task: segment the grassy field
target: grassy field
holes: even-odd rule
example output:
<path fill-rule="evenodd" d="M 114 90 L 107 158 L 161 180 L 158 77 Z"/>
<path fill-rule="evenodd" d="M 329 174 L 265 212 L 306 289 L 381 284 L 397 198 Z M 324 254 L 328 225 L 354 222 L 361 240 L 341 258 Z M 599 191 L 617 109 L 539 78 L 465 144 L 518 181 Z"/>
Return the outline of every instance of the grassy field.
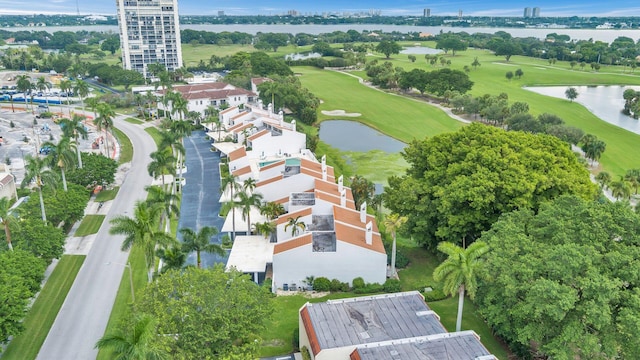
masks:
<path fill-rule="evenodd" d="M 129 274 L 130 268 L 126 268 L 123 274 L 120 284 L 107 326 L 105 333 L 111 333 L 121 322 L 126 320 L 131 314 L 131 304 L 133 303 L 129 278 Z M 147 285 L 147 274 L 144 256 L 143 252 L 137 248 L 132 248 L 128 258 L 133 271 L 133 282 L 135 296 L 139 296 L 142 290 Z M 108 360 L 114 358 L 112 353 L 107 351 L 102 350 L 98 354 L 97 360 Z"/>
<path fill-rule="evenodd" d="M 510 102 L 523 101 L 528 103 L 532 114 L 536 115 L 546 112 L 555 114 L 563 118 L 568 125 L 579 127 L 587 133 L 595 134 L 607 143 L 607 148 L 600 161 L 604 169 L 615 175 L 622 175 L 630 168 L 640 168 L 640 159 L 634 156 L 640 136 L 609 124 L 593 115 L 583 106 L 565 99 L 552 98 L 527 91 L 522 87 L 531 86 L 605 85 L 640 85 L 640 72 L 632 73 L 622 67 L 614 66 L 602 66 L 599 72 L 592 72 L 589 66 L 582 70 L 578 67 L 572 70 L 568 62 L 559 61 L 552 65 L 545 60 L 521 56 L 513 56 L 508 63 L 503 57 L 497 57 L 488 51 L 471 49 L 463 52 L 458 52 L 456 56 L 447 55 L 453 69 L 462 69 L 465 65 L 470 66 L 476 56 L 482 65 L 468 74 L 475 85 L 470 93 L 477 97 L 486 93 L 496 95 L 503 92 L 508 94 Z M 419 68 L 427 70 L 438 69 L 442 66 L 430 66 L 423 58 L 419 58 L 415 63 L 411 63 L 405 55 L 394 55 L 391 60 L 395 65 L 406 69 Z M 504 76 L 508 70 L 513 72 L 521 68 L 525 76 L 510 81 Z M 303 76 L 302 81 L 309 87 L 321 93 L 322 87 L 314 86 L 315 78 Z M 397 127 L 411 128 L 411 123 L 401 118 L 395 121 Z M 366 76 L 363 71 L 356 71 L 353 75 Z M 382 128 L 378 129 L 393 136 Z M 362 120 L 368 124 L 367 119 L 363 117 Z M 382 57 L 377 57 L 381 61 L 386 60 Z M 310 79 L 311 83 L 307 82 L 305 78 Z M 344 89 L 346 93 L 352 89 Z M 617 112 L 621 109 L 611 109 Z M 307 69 L 300 71 L 304 74 Z M 369 61 L 374 60 L 370 56 Z"/>
<path fill-rule="evenodd" d="M 128 118 L 126 118 L 125 121 L 126 121 L 133 124 L 139 125 L 144 123 L 144 121 L 134 118 L 130 117 Z"/>
<path fill-rule="evenodd" d="M 28 360 L 35 359 L 55 319 L 78 272 L 84 261 L 85 256 L 81 256 L 63 255 L 55 268 L 26 317 L 24 321 L 25 331 L 13 339 L 2 356 L 2 360 Z"/>
<path fill-rule="evenodd" d="M 145 128 L 145 131 L 152 137 L 156 144 L 157 145 L 159 145 L 161 140 L 161 135 L 160 130 L 154 127 L 147 127 L 149 128 Z"/>
<path fill-rule="evenodd" d="M 112 130 L 114 136 L 117 138 L 120 145 L 120 156 L 118 160 L 118 164 L 123 164 L 131 161 L 133 156 L 133 147 L 131 142 L 127 136 L 120 130 L 114 127 Z"/>
<path fill-rule="evenodd" d="M 100 191 L 95 197 L 95 201 L 100 202 L 108 201 L 111 200 L 115 199 L 116 196 L 119 190 L 119 186 L 115 186 L 113 189 L 105 190 Z"/>
<path fill-rule="evenodd" d="M 74 236 L 80 237 L 89 235 L 97 233 L 101 226 L 106 215 L 85 215 L 81 223 L 76 231 Z"/>

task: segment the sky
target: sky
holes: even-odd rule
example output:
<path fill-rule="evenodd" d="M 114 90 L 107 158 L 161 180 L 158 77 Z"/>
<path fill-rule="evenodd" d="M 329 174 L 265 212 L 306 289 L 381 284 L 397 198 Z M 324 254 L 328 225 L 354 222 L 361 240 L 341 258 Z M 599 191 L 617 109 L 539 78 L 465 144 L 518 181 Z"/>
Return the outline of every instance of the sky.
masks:
<path fill-rule="evenodd" d="M 179 15 L 217 15 L 218 11 L 224 11 L 226 15 L 276 15 L 285 13 L 289 10 L 296 10 L 301 13 L 346 12 L 360 12 L 372 9 L 380 10 L 383 16 L 403 16 L 410 15 L 421 16 L 423 8 L 430 8 L 432 16 L 458 15 L 458 10 L 463 10 L 463 15 L 476 16 L 522 16 L 524 7 L 540 7 L 542 16 L 557 16 L 561 17 L 572 16 L 640 16 L 640 2 L 636 0 L 602 1 L 603 0 L 569 1 L 545 0 L 471 0 L 449 1 L 445 0 L 423 1 L 408 0 L 404 1 L 372 0 L 365 1 L 359 0 L 284 1 L 254 0 L 233 1 L 203 0 L 178 0 Z M 28 15 L 33 14 L 77 14 L 77 8 L 83 14 L 116 15 L 116 0 L 0 0 L 0 14 Z"/>

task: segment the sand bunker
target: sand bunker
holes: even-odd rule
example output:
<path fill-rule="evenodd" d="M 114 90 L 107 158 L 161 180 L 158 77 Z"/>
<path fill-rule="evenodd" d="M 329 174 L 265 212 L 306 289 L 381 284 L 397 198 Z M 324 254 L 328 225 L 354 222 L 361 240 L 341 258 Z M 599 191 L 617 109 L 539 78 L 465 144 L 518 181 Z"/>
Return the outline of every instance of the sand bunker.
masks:
<path fill-rule="evenodd" d="M 322 114 L 329 116 L 333 116 L 350 117 L 358 117 L 362 115 L 359 113 L 348 113 L 343 110 L 336 110 L 328 111 L 324 110 L 323 109 Z"/>

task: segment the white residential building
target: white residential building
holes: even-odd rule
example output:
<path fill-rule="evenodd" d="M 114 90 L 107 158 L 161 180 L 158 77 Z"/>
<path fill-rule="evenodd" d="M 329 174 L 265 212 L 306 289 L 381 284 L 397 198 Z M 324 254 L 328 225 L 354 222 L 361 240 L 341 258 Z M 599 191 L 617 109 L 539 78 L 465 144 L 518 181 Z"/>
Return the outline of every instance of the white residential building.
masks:
<path fill-rule="evenodd" d="M 234 108 L 255 101 L 256 96 L 253 92 L 222 82 L 207 82 L 198 84 L 178 85 L 174 86 L 170 91 L 180 93 L 184 99 L 188 101 L 187 108 L 189 112 L 194 111 L 198 112 L 204 115 L 206 109 L 210 106 L 218 108 L 224 105 Z M 164 104 L 160 103 L 157 106 L 162 110 L 171 110 L 171 103 L 165 108 Z M 161 96 L 166 92 L 160 89 L 157 94 Z"/>
<path fill-rule="evenodd" d="M 116 0 L 118 21 L 121 43 L 123 67 L 128 70 L 134 70 L 142 73 L 144 77 L 149 77 L 148 70 L 148 65 L 158 63 L 164 65 L 168 71 L 172 71 L 183 66 L 177 0 Z"/>

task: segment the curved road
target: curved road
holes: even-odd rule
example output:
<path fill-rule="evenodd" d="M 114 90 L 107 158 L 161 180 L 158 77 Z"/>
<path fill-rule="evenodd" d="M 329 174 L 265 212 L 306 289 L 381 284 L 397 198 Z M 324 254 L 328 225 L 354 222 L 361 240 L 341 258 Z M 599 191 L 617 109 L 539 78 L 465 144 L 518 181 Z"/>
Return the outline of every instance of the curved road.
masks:
<path fill-rule="evenodd" d="M 148 133 L 141 127 L 124 121 L 125 116 L 118 116 L 113 123 L 127 135 L 133 144 L 134 154 L 130 169 L 127 174 L 96 237 L 95 241 L 80 270 L 50 331 L 38 355 L 37 360 L 83 359 L 95 359 L 98 351 L 93 348 L 97 340 L 103 336 L 127 261 L 128 253 L 120 251 L 120 247 L 124 237 L 109 235 L 109 220 L 118 215 L 131 214 L 136 200 L 142 200 L 146 198 L 145 186 L 151 184 L 152 179 L 148 174 L 146 169 L 150 159 L 149 154 L 156 149 L 155 143 Z"/>

